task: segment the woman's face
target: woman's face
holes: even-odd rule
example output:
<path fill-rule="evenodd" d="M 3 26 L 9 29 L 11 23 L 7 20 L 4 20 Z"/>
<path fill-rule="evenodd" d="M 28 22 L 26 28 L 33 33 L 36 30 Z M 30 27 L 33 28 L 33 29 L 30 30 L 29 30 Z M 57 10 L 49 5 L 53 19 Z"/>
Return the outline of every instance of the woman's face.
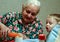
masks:
<path fill-rule="evenodd" d="M 34 21 L 34 20 L 36 17 L 38 10 L 37 6 L 28 5 L 30 6 L 28 6 L 24 8 L 23 7 L 22 14 L 24 22 L 28 23 Z"/>
<path fill-rule="evenodd" d="M 46 28 L 47 32 L 50 32 L 53 27 L 57 24 L 57 21 L 52 17 L 48 17 L 46 20 Z"/>

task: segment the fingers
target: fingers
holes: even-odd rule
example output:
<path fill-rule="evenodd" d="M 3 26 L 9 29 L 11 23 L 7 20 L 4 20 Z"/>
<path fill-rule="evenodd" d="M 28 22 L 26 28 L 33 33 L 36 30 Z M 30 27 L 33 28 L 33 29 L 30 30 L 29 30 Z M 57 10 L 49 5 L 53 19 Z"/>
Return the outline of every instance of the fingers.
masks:
<path fill-rule="evenodd" d="M 2 37 L 2 33 L 1 26 L 0 27 L 0 39 Z"/>
<path fill-rule="evenodd" d="M 4 25 L 4 24 L 0 22 L 0 36 L 3 37 L 1 36 L 6 37 L 7 35 L 7 31 L 9 31 L 9 28 Z"/>
<path fill-rule="evenodd" d="M 18 33 L 19 36 L 22 37 L 23 37 L 23 34 L 22 33 Z"/>
<path fill-rule="evenodd" d="M 7 31 L 2 31 L 2 35 L 5 39 L 7 35 Z"/>
<path fill-rule="evenodd" d="M 2 32 L 0 30 L 0 39 L 2 36 Z"/>
<path fill-rule="evenodd" d="M 7 35 L 7 31 L 0 31 L 0 39 L 2 37 L 6 37 Z"/>

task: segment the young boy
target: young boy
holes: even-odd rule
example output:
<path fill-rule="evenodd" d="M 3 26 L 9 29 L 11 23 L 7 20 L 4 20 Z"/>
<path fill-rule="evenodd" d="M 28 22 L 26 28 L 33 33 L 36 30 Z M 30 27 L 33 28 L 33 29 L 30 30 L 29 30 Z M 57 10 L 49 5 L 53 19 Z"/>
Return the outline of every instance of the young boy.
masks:
<path fill-rule="evenodd" d="M 46 20 L 46 29 L 48 33 L 48 35 L 46 41 L 47 42 L 59 42 L 60 38 L 59 40 L 60 36 L 60 31 L 59 33 L 60 29 L 60 14 L 52 14 L 48 15 L 48 16 Z"/>

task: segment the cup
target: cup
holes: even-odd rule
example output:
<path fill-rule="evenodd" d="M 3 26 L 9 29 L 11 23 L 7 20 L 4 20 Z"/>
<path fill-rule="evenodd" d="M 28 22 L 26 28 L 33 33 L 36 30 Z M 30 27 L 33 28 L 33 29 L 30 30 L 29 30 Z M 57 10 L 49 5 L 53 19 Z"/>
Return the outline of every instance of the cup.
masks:
<path fill-rule="evenodd" d="M 45 34 L 39 34 L 38 36 L 39 40 L 46 40 L 46 38 Z"/>

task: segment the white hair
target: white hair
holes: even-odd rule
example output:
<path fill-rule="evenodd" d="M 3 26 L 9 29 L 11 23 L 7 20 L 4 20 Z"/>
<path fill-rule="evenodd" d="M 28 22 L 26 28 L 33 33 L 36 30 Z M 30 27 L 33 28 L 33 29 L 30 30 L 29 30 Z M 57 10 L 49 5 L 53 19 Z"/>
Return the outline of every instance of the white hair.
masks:
<path fill-rule="evenodd" d="M 40 7 L 40 1 L 36 0 L 26 0 L 26 3 L 25 1 L 24 6 L 26 6 L 32 4 L 34 6 L 35 5 L 39 7 Z"/>

